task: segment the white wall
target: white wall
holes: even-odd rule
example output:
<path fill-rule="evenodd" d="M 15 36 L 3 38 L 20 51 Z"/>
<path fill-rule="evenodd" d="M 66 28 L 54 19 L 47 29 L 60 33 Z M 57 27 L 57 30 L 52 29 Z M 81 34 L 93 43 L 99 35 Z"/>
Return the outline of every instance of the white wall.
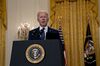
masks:
<path fill-rule="evenodd" d="M 37 19 L 36 16 L 37 12 L 40 10 L 45 10 L 49 12 L 49 0 L 7 0 L 7 29 L 6 36 L 7 34 L 6 41 L 6 66 L 9 66 L 11 54 L 12 46 L 12 42 L 15 40 L 17 40 L 17 31 L 18 27 L 21 23 L 28 22 L 30 24 L 31 28 L 33 27 L 37 27 L 38 25 L 38 23 L 36 19 Z"/>

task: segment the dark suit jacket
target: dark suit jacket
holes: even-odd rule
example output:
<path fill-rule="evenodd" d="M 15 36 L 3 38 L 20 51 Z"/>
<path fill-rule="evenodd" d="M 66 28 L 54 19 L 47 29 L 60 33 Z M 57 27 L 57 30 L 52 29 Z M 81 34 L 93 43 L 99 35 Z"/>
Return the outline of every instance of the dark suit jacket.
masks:
<path fill-rule="evenodd" d="M 53 29 L 49 27 L 48 26 L 48 30 L 46 35 L 46 39 L 60 39 L 59 33 L 58 30 Z M 29 34 L 28 40 L 39 40 L 40 38 L 40 34 L 39 27 L 35 29 L 30 31 Z"/>

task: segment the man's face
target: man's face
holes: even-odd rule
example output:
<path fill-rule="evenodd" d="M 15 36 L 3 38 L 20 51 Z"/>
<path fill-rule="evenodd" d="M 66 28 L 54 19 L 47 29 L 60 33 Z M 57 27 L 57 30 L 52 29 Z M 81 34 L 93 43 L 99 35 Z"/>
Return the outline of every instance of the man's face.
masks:
<path fill-rule="evenodd" d="M 40 26 L 45 27 L 47 25 L 48 21 L 49 17 L 48 19 L 48 14 L 45 12 L 39 12 L 37 16 L 38 21 L 40 25 Z"/>

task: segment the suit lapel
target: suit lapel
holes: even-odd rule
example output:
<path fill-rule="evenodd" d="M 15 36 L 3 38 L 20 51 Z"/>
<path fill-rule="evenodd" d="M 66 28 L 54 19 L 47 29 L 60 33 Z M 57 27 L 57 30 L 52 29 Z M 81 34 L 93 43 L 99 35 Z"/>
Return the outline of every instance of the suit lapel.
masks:
<path fill-rule="evenodd" d="M 50 27 L 49 26 L 48 29 L 47 33 L 53 32 L 52 31 Z"/>
<path fill-rule="evenodd" d="M 48 30 L 46 34 L 46 39 L 49 39 L 51 36 L 52 31 L 50 27 L 48 27 Z"/>
<path fill-rule="evenodd" d="M 40 27 L 36 28 L 34 32 L 33 31 L 34 37 L 34 38 L 39 39 L 40 37 L 39 28 Z"/>

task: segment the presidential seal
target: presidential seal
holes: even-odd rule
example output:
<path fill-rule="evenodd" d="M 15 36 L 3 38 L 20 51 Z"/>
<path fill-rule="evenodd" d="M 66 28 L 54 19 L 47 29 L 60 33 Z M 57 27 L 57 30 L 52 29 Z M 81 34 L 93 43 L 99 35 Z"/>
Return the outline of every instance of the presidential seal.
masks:
<path fill-rule="evenodd" d="M 41 45 L 37 44 L 33 44 L 29 46 L 26 50 L 26 57 L 28 61 L 35 64 L 36 63 L 38 63 L 42 61 L 45 55 L 45 53 L 44 49 Z"/>

